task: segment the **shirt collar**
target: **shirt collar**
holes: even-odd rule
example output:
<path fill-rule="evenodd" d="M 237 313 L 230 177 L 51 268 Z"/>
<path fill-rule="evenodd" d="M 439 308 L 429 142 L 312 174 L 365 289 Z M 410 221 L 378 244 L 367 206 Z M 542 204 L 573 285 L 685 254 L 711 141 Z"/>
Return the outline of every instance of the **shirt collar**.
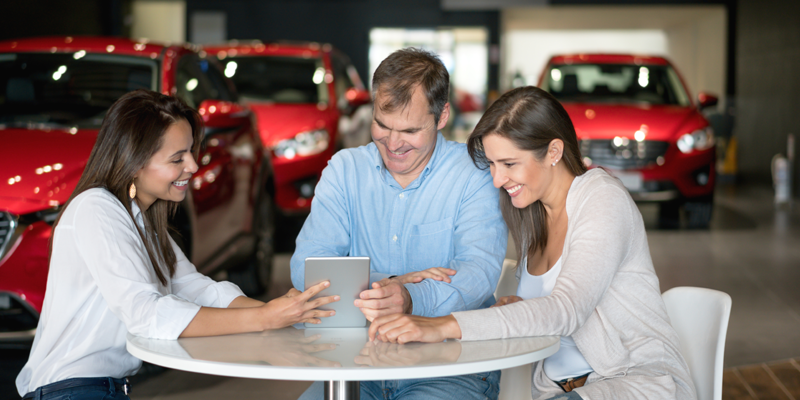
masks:
<path fill-rule="evenodd" d="M 136 200 L 132 199 L 131 200 L 131 209 L 134 219 L 136 223 L 140 228 L 144 230 L 144 228 L 143 217 L 142 212 Z"/>

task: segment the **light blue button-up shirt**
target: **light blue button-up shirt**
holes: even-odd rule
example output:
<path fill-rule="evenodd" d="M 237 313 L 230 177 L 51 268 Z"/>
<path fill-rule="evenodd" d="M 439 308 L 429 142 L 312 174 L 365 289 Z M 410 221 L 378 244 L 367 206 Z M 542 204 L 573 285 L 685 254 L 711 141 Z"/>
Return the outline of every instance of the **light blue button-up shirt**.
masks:
<path fill-rule="evenodd" d="M 405 285 L 411 295 L 414 315 L 429 316 L 443 316 L 452 312 L 486 307 L 494 303 L 493 295 L 507 248 L 508 233 L 499 208 L 499 190 L 493 187 L 490 172 L 475 168 L 464 144 L 448 141 L 439 132 L 432 157 L 419 177 L 403 189 L 386 169 L 375 144 L 340 151 L 334 155 L 324 170 L 317 186 L 310 213 L 296 241 L 296 249 L 291 261 L 292 284 L 299 290 L 304 290 L 304 261 L 307 256 L 370 256 L 371 283 L 387 277 L 434 267 L 448 267 L 458 271 L 450 283 L 427 279 L 419 283 Z"/>

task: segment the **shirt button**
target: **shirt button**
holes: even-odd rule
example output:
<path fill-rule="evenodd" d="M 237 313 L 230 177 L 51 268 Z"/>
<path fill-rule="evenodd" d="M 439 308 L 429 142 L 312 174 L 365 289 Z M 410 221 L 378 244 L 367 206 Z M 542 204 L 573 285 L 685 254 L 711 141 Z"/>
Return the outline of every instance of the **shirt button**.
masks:
<path fill-rule="evenodd" d="M 396 242 L 397 240 L 397 235 L 394 235 L 392 239 L 392 240 Z"/>
<path fill-rule="evenodd" d="M 399 198 L 402 198 L 400 199 L 404 198 L 404 194 L 402 192 L 400 195 L 399 193 Z"/>

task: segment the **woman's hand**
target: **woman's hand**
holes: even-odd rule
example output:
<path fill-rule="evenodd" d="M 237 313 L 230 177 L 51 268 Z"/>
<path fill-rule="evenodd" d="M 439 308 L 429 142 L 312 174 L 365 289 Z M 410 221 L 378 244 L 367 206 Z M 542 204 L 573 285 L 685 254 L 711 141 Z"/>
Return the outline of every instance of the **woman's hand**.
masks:
<path fill-rule="evenodd" d="M 451 282 L 450 276 L 455 275 L 457 271 L 450 268 L 438 267 L 435 267 L 424 270 L 411 272 L 394 278 L 400 280 L 401 284 L 412 283 L 418 283 L 425 279 L 431 279 L 439 281 L 443 281 L 449 283 Z"/>
<path fill-rule="evenodd" d="M 490 307 L 497 307 L 510 304 L 525 300 L 520 297 L 513 295 L 509 296 L 505 296 L 498 299 L 496 303 Z"/>
<path fill-rule="evenodd" d="M 277 298 L 267 303 L 261 307 L 261 314 L 265 323 L 265 329 L 274 329 L 281 328 L 298 323 L 307 323 L 318 324 L 322 321 L 318 318 L 333 316 L 336 311 L 322 310 L 317 310 L 318 307 L 340 300 L 339 296 L 332 296 L 322 297 L 309 301 L 309 299 L 319 293 L 330 285 L 329 281 L 325 281 L 311 287 L 303 293 L 293 288 L 288 291 L 284 296 Z"/>
<path fill-rule="evenodd" d="M 367 334 L 370 340 L 377 339 L 386 342 L 402 344 L 415 341 L 432 343 L 451 338 L 461 339 L 461 331 L 456 319 L 451 315 L 433 318 L 423 317 L 406 314 L 393 314 L 373 320 Z"/>

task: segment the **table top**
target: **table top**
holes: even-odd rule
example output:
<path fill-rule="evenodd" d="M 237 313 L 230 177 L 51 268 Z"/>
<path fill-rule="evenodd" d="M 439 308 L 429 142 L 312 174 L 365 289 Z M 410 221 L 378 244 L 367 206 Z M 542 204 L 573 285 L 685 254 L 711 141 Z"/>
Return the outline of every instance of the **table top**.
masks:
<path fill-rule="evenodd" d="M 413 343 L 402 345 L 367 341 L 367 328 L 297 329 L 290 327 L 278 330 L 256 333 L 172 340 L 149 339 L 127 334 L 127 349 L 132 355 L 147 362 L 169 368 L 216 375 L 250 378 L 308 381 L 354 381 L 425 378 L 461 375 L 509 368 L 534 362 L 555 354 L 561 342 L 558 337 L 532 337 L 466 342 L 451 340 L 439 343 Z"/>

